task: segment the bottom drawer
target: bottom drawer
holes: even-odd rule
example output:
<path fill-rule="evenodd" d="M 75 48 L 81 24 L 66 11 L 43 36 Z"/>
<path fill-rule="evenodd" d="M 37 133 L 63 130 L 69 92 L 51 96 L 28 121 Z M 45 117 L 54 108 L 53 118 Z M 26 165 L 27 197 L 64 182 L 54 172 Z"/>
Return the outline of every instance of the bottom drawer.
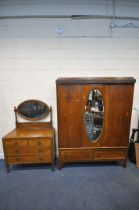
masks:
<path fill-rule="evenodd" d="M 94 156 L 94 160 L 120 160 L 124 159 L 127 153 L 125 150 L 113 150 L 107 149 L 105 150 L 95 150 Z"/>
<path fill-rule="evenodd" d="M 61 158 L 67 161 L 79 161 L 88 160 L 92 160 L 92 151 L 90 150 L 81 150 L 77 149 L 79 150 L 66 150 L 62 151 L 62 149 L 59 153 L 60 158 Z"/>
<path fill-rule="evenodd" d="M 127 149 L 116 149 L 102 148 L 98 149 L 94 148 L 95 149 L 91 148 L 93 149 L 60 149 L 59 152 L 59 159 L 62 161 L 68 162 L 77 161 L 98 161 L 102 160 L 106 161 L 115 160 L 125 160 L 123 159 L 127 158 Z"/>
<path fill-rule="evenodd" d="M 22 164 L 26 163 L 24 164 L 29 163 L 39 163 L 48 162 L 52 162 L 52 159 L 50 155 L 48 154 L 44 154 L 42 155 L 32 155 L 34 156 L 30 155 L 24 155 L 20 156 L 22 155 L 18 156 L 19 155 L 15 156 L 7 156 L 6 161 L 7 164 Z"/>

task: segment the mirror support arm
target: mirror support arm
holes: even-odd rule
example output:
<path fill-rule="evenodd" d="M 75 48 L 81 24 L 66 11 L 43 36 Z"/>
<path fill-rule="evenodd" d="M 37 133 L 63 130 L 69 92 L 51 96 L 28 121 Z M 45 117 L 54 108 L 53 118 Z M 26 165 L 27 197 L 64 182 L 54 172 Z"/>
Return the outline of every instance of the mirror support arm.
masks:
<path fill-rule="evenodd" d="M 50 123 L 52 127 L 52 107 L 50 105 Z"/>
<path fill-rule="evenodd" d="M 15 124 L 17 128 L 18 122 L 17 115 L 17 111 L 16 107 L 14 107 L 15 117 Z"/>

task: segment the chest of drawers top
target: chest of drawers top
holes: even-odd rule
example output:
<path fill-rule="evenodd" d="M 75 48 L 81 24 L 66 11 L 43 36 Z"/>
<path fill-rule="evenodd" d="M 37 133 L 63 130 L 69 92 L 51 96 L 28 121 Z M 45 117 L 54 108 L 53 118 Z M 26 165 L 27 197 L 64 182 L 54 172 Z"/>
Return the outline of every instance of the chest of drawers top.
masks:
<path fill-rule="evenodd" d="M 12 139 L 27 138 L 43 138 L 47 137 L 48 138 L 52 138 L 53 136 L 53 132 L 54 134 L 53 128 L 41 129 L 19 129 L 21 128 L 17 129 L 17 128 L 15 129 L 10 132 L 5 136 L 4 135 L 3 139 Z"/>

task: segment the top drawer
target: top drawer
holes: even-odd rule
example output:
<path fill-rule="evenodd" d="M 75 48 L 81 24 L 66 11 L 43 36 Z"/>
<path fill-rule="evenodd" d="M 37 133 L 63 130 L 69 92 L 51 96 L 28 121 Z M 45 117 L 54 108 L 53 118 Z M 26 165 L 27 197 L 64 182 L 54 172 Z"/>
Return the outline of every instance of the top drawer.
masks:
<path fill-rule="evenodd" d="M 28 141 L 24 139 L 19 139 L 13 140 L 9 139 L 5 139 L 3 143 L 4 147 L 4 151 L 5 151 L 7 155 L 14 154 L 22 154 L 26 153 L 28 146 Z"/>
<path fill-rule="evenodd" d="M 19 139 L 13 140 L 9 139 L 5 139 L 3 143 L 4 145 L 4 149 L 7 154 L 7 155 L 18 154 L 23 154 L 40 153 L 45 153 L 47 149 L 51 148 L 51 140 L 49 139 L 35 138 L 37 139 Z"/>
<path fill-rule="evenodd" d="M 28 142 L 28 149 L 29 153 L 46 153 L 49 149 L 50 151 L 52 141 L 50 140 L 52 139 L 31 139 L 33 140 L 28 140 L 29 144 Z"/>

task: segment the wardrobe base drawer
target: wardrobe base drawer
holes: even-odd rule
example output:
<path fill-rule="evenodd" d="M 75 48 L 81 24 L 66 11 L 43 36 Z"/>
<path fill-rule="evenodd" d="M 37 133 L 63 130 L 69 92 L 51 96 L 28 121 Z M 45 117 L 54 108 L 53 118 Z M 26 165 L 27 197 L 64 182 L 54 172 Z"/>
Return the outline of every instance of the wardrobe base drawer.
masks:
<path fill-rule="evenodd" d="M 90 148 L 92 149 L 82 148 L 78 149 L 74 148 L 68 149 L 64 148 L 60 148 L 59 151 L 59 170 L 65 163 L 80 162 L 95 162 L 100 161 L 98 162 L 113 161 L 123 161 L 124 165 L 124 167 L 126 167 L 126 163 L 128 154 L 128 148 Z"/>
<path fill-rule="evenodd" d="M 77 161 L 88 160 L 92 160 L 92 154 L 93 154 L 91 150 L 82 150 L 76 149 L 78 150 L 66 150 L 62 151 L 62 149 L 59 153 L 59 157 L 67 161 Z"/>
<path fill-rule="evenodd" d="M 121 150 L 110 150 L 108 149 L 104 150 L 100 149 L 102 150 L 95 150 L 94 155 L 94 160 L 120 160 L 125 158 L 126 152 L 127 151 Z"/>

